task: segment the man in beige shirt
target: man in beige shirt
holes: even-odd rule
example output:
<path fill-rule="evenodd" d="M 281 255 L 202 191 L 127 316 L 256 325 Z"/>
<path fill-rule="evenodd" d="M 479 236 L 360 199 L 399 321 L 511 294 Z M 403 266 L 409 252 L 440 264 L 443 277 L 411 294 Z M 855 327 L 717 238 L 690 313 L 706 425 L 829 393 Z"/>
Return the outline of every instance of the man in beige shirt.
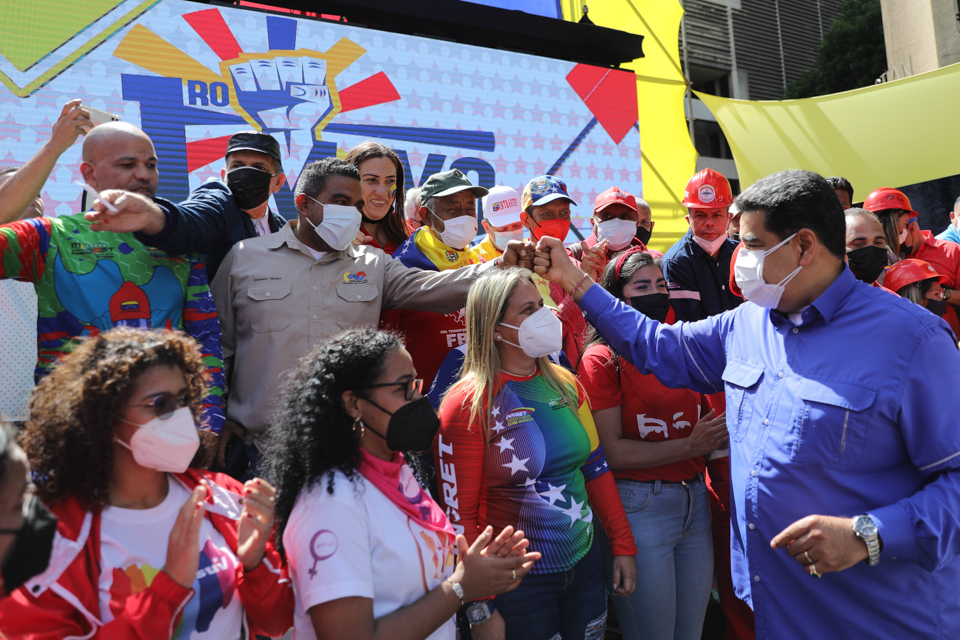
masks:
<path fill-rule="evenodd" d="M 287 223 L 277 234 L 240 241 L 227 255 L 211 287 L 221 324 L 228 391 L 227 418 L 246 427 L 249 439 L 263 434 L 274 411 L 277 391 L 287 371 L 327 337 L 354 326 L 377 326 L 382 309 L 428 310 L 443 313 L 463 308 L 469 287 L 482 271 L 499 266 L 498 261 L 440 272 L 409 268 L 376 248 L 351 245 L 360 224 L 363 203 L 357 168 L 334 157 L 305 166 L 294 193 L 299 219 Z M 510 245 L 502 258 L 503 265 L 517 264 L 522 256 L 533 256 L 533 248 L 518 242 Z M 411 343 L 408 347 L 413 353 L 419 346 Z"/>

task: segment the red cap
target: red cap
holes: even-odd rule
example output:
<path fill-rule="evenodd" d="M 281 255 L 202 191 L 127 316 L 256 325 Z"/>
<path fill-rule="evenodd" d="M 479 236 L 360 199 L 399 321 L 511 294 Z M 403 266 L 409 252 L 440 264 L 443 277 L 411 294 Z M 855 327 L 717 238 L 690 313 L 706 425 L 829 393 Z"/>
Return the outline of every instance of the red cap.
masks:
<path fill-rule="evenodd" d="M 598 195 L 594 202 L 594 212 L 596 213 L 613 204 L 622 204 L 637 212 L 638 210 L 635 197 L 629 193 L 622 191 L 618 186 L 613 186 Z"/>
<path fill-rule="evenodd" d="M 919 217 L 918 213 L 912 210 L 911 204 L 907 196 L 900 191 L 892 188 L 884 187 L 873 191 L 866 199 L 864 203 L 864 208 L 875 213 L 886 210 L 895 209 L 901 209 L 912 213 L 911 218 Z"/>
<path fill-rule="evenodd" d="M 732 190 L 727 179 L 721 174 L 713 169 L 707 168 L 694 175 L 687 183 L 682 204 L 689 208 L 728 208 L 733 202 Z"/>
<path fill-rule="evenodd" d="M 883 283 L 883 286 L 895 292 L 910 284 L 933 278 L 944 279 L 929 263 L 916 259 L 905 259 L 887 268 Z"/>

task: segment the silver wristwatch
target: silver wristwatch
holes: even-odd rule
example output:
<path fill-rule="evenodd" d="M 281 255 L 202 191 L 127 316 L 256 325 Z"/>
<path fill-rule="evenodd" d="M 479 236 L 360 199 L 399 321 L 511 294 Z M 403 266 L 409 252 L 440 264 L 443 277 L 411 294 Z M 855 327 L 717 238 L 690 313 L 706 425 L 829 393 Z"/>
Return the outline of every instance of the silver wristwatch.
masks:
<path fill-rule="evenodd" d="M 491 600 L 482 600 L 470 603 L 466 605 L 466 617 L 471 626 L 475 626 L 485 623 L 491 618 L 493 608 Z"/>
<path fill-rule="evenodd" d="M 866 545 L 868 553 L 868 565 L 873 566 L 878 565 L 880 558 L 880 544 L 878 530 L 875 522 L 871 516 L 865 514 L 854 517 L 852 527 L 853 531 Z"/>

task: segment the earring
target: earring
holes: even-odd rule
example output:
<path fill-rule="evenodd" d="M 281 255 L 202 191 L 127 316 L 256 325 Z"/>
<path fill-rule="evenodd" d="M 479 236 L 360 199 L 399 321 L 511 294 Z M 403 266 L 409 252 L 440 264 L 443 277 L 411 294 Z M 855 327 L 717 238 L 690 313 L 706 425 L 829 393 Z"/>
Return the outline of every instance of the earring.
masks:
<path fill-rule="evenodd" d="M 365 426 L 362 422 L 360 417 L 358 416 L 355 420 L 352 427 L 352 431 L 357 437 L 359 439 L 363 437 Z M 357 431 L 359 426 L 359 432 Z"/>

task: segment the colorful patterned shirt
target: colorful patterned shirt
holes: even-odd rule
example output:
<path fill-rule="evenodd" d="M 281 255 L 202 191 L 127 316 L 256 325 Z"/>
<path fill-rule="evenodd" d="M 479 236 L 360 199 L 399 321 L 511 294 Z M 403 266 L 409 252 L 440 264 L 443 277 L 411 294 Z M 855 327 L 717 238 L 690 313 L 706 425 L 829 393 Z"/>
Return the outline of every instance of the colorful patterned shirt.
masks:
<path fill-rule="evenodd" d="M 205 427 L 220 432 L 224 417 L 222 402 L 223 387 L 221 334 L 203 260 L 190 256 L 174 256 L 142 244 L 129 233 L 120 234 L 92 231 L 83 214 L 56 218 L 34 218 L 0 226 L 0 278 L 10 278 L 33 283 L 38 297 L 37 338 L 39 355 L 34 377 L 38 380 L 50 371 L 60 356 L 72 350 L 82 337 L 89 337 L 119 326 L 149 329 L 178 329 L 196 339 L 211 377 L 210 393 L 202 402 Z"/>
<path fill-rule="evenodd" d="M 538 373 L 524 378 L 503 374 L 492 404 L 490 441 L 485 445 L 483 426 L 470 422 L 471 391 L 463 384 L 451 390 L 440 407 L 441 427 L 435 450 L 442 505 L 456 531 L 472 542 L 489 523 L 498 532 L 509 524 L 524 531 L 532 549 L 541 552 L 542 558 L 533 566 L 532 573 L 550 573 L 570 570 L 589 550 L 593 542 L 593 517 L 595 509 L 611 542 L 613 555 L 635 555 L 636 551 L 629 525 L 601 447 L 586 396 L 578 386 L 578 407 L 571 407 L 566 399 Z"/>

